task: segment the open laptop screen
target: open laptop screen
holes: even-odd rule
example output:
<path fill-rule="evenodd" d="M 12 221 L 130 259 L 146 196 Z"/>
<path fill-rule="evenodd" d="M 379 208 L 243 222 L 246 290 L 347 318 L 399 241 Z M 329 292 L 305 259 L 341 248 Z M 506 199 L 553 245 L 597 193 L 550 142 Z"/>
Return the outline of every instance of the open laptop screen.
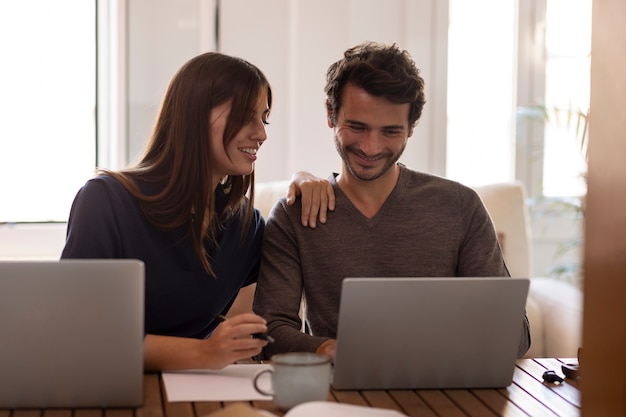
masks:
<path fill-rule="evenodd" d="M 0 371 L 0 407 L 16 408 L 31 407 L 92 407 L 137 406 L 143 401 L 143 352 L 144 264 L 136 260 L 110 260 L 15 261 L 0 262 Z"/>
<path fill-rule="evenodd" d="M 505 387 L 511 383 L 520 340 L 529 280 L 518 278 L 473 278 L 463 277 L 441 278 L 346 278 L 343 283 L 338 323 L 336 358 L 334 366 L 333 385 L 334 389 L 420 389 Z"/>

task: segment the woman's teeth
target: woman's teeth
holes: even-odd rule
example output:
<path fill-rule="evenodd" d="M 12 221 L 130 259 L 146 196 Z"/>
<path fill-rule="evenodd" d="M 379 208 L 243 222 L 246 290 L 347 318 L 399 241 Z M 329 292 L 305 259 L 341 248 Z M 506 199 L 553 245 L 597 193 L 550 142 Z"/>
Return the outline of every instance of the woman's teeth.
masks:
<path fill-rule="evenodd" d="M 257 148 L 240 148 L 241 151 L 248 154 L 255 155 L 256 155 L 257 151 Z"/>

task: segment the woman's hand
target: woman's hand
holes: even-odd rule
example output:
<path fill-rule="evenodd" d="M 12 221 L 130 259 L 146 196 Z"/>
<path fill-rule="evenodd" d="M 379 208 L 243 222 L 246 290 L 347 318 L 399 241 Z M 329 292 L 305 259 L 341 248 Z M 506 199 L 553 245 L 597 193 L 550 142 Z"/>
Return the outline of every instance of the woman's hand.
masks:
<path fill-rule="evenodd" d="M 205 341 L 203 349 L 206 356 L 210 361 L 210 369 L 220 369 L 239 360 L 248 359 L 261 353 L 262 348 L 269 342 L 251 336 L 255 333 L 265 333 L 267 329 L 266 321 L 260 316 L 250 313 L 244 313 L 232 317 L 224 321 L 217 327 L 209 338 Z"/>
<path fill-rule="evenodd" d="M 250 313 L 246 313 L 235 316 L 224 321 L 217 327 L 208 339 L 202 340 L 190 338 L 154 335 L 148 334 L 144 339 L 144 370 L 168 370 L 201 368 L 218 370 L 239 360 L 248 359 L 261 353 L 262 348 L 269 342 L 262 339 L 251 337 L 255 333 L 263 333 L 267 331 L 266 321 L 260 316 Z"/>
<path fill-rule="evenodd" d="M 299 171 L 292 175 L 287 196 L 287 204 L 291 205 L 296 201 L 296 197 L 300 195 L 302 207 L 301 214 L 301 221 L 303 226 L 316 227 L 316 222 L 319 214 L 319 220 L 322 224 L 326 222 L 328 210 L 332 211 L 335 207 L 335 196 L 333 188 L 328 180 L 318 177 L 306 171 Z"/>

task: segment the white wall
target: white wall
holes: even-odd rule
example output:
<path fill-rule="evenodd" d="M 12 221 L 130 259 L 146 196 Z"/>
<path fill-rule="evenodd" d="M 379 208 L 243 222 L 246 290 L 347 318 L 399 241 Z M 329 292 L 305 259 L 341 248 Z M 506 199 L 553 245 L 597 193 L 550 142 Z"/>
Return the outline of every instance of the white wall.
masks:
<path fill-rule="evenodd" d="M 258 65 L 266 74 L 273 85 L 275 104 L 268 130 L 269 137 L 262 149 L 257 164 L 257 181 L 288 179 L 295 170 L 306 170 L 324 177 L 341 167 L 333 144 L 332 131 L 326 126 L 323 89 L 325 71 L 330 64 L 339 58 L 344 50 L 364 40 L 395 42 L 411 53 L 426 82 L 427 103 L 421 119 L 401 161 L 416 169 L 445 176 L 446 144 L 448 1 L 434 0 L 221 0 L 219 48 L 222 52 L 240 56 Z M 215 0 L 109 0 L 112 12 L 110 20 L 124 25 L 115 29 L 120 41 L 113 38 L 111 48 L 121 47 L 113 66 L 118 65 L 119 87 L 112 92 L 121 94 L 118 121 L 122 127 L 127 119 L 127 127 L 118 131 L 111 125 L 109 142 L 125 144 L 119 155 L 109 157 L 107 166 L 118 167 L 140 156 L 147 143 L 163 96 L 170 78 L 184 62 L 201 52 L 216 49 L 215 25 Z M 0 225 L 0 257 L 57 258 L 63 246 L 66 224 L 51 225 Z M 574 237 L 579 236 L 580 222 L 572 229 L 569 223 L 556 222 L 549 219 L 533 224 L 535 276 L 549 273 L 564 233 L 575 232 Z M 570 253 L 564 262 L 578 259 L 578 253 Z"/>
<path fill-rule="evenodd" d="M 395 42 L 411 53 L 426 82 L 427 103 L 421 119 L 402 159 L 405 164 L 416 169 L 445 175 L 445 163 L 448 7 L 446 0 L 220 0 L 219 46 L 215 34 L 215 0 L 108 0 L 99 4 L 101 29 L 108 25 L 115 32 L 98 34 L 107 44 L 100 52 L 101 68 L 107 68 L 107 78 L 100 72 L 100 88 L 108 89 L 110 103 L 99 102 L 99 115 L 107 124 L 99 129 L 99 142 L 108 149 L 99 149 L 99 165 L 118 168 L 140 157 L 148 141 L 164 94 L 170 79 L 184 62 L 202 52 L 215 49 L 250 60 L 264 71 L 272 83 L 275 100 L 266 142 L 262 148 L 256 169 L 258 181 L 288 179 L 296 170 L 307 170 L 324 177 L 340 169 L 340 161 L 335 150 L 331 131 L 326 125 L 323 88 L 325 72 L 330 64 L 340 58 L 344 50 L 365 40 Z M 2 258 L 57 258 L 62 250 L 66 224 L 51 225 L 0 225 L 0 253 Z"/>
<path fill-rule="evenodd" d="M 220 24 L 219 51 L 244 58 L 259 66 L 269 78 L 275 95 L 275 104 L 270 120 L 268 139 L 262 148 L 256 169 L 257 180 L 263 181 L 289 178 L 295 170 L 307 170 L 324 177 L 340 168 L 340 161 L 334 148 L 332 132 L 326 125 L 323 88 L 325 72 L 330 64 L 340 58 L 344 50 L 364 40 L 395 42 L 412 54 L 426 81 L 428 102 L 421 120 L 403 158 L 403 162 L 414 168 L 443 175 L 445 171 L 446 82 L 447 47 L 447 2 L 432 0 L 229 0 L 220 2 Z M 128 3 L 128 61 L 129 159 L 137 158 L 147 143 L 161 100 L 171 76 L 187 59 L 206 50 L 215 50 L 215 38 L 202 42 L 200 34 L 214 34 L 213 0 L 183 0 L 175 3 L 167 0 L 134 0 Z"/>
<path fill-rule="evenodd" d="M 200 34 L 206 34 L 205 30 L 213 28 L 213 21 L 206 11 L 213 12 L 212 1 L 208 8 L 203 7 L 208 3 L 204 0 L 126 0 L 126 51 L 119 51 L 126 56 L 127 88 L 126 92 L 127 122 L 127 141 L 128 162 L 133 161 L 141 156 L 149 140 L 151 132 L 169 81 L 179 67 L 186 61 L 197 54 L 205 45 L 200 42 Z M 210 46 L 214 46 L 214 41 L 210 39 Z"/>
<path fill-rule="evenodd" d="M 427 105 L 402 159 L 409 167 L 441 175 L 446 175 L 448 1 L 426 0 L 221 0 L 220 5 L 220 32 L 218 50 L 247 59 L 261 68 L 272 83 L 275 101 L 268 129 L 268 138 L 260 152 L 256 168 L 257 181 L 288 179 L 296 170 L 307 170 L 324 177 L 340 168 L 340 161 L 334 148 L 332 132 L 326 125 L 323 90 L 325 73 L 330 64 L 340 58 L 344 50 L 364 40 L 395 42 L 411 53 L 426 82 Z M 133 0 L 128 10 L 129 112 L 129 147 L 132 157 L 136 157 L 146 145 L 162 97 L 171 76 L 186 60 L 203 51 L 216 49 L 214 18 L 215 0 L 182 0 L 176 3 L 169 0 Z M 580 246 L 565 252 L 563 243 L 580 237 L 581 221 L 573 222 L 565 212 L 565 218 L 549 206 L 532 206 L 534 275 L 550 275 L 554 266 L 578 262 Z"/>

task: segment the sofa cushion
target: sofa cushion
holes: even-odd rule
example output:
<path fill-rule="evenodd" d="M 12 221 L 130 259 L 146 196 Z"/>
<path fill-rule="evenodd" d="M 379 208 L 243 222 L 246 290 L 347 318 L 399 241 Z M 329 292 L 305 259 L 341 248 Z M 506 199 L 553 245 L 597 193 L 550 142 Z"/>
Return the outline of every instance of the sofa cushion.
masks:
<path fill-rule="evenodd" d="M 541 356 L 548 357 L 575 358 L 582 341 L 583 293 L 579 288 L 571 284 L 552 278 L 541 278 L 537 277 L 531 279 L 529 294 L 529 300 L 533 300 L 540 305 L 542 321 L 542 338 L 544 342 L 544 349 Z M 535 322 L 531 322 L 531 326 L 535 326 Z"/>
<path fill-rule="evenodd" d="M 529 213 L 526 203 L 525 189 L 521 183 L 517 182 L 486 185 L 474 188 L 479 195 L 491 217 L 499 237 L 507 266 L 512 277 L 529 278 L 532 274 L 531 244 L 530 239 L 531 235 Z"/>

